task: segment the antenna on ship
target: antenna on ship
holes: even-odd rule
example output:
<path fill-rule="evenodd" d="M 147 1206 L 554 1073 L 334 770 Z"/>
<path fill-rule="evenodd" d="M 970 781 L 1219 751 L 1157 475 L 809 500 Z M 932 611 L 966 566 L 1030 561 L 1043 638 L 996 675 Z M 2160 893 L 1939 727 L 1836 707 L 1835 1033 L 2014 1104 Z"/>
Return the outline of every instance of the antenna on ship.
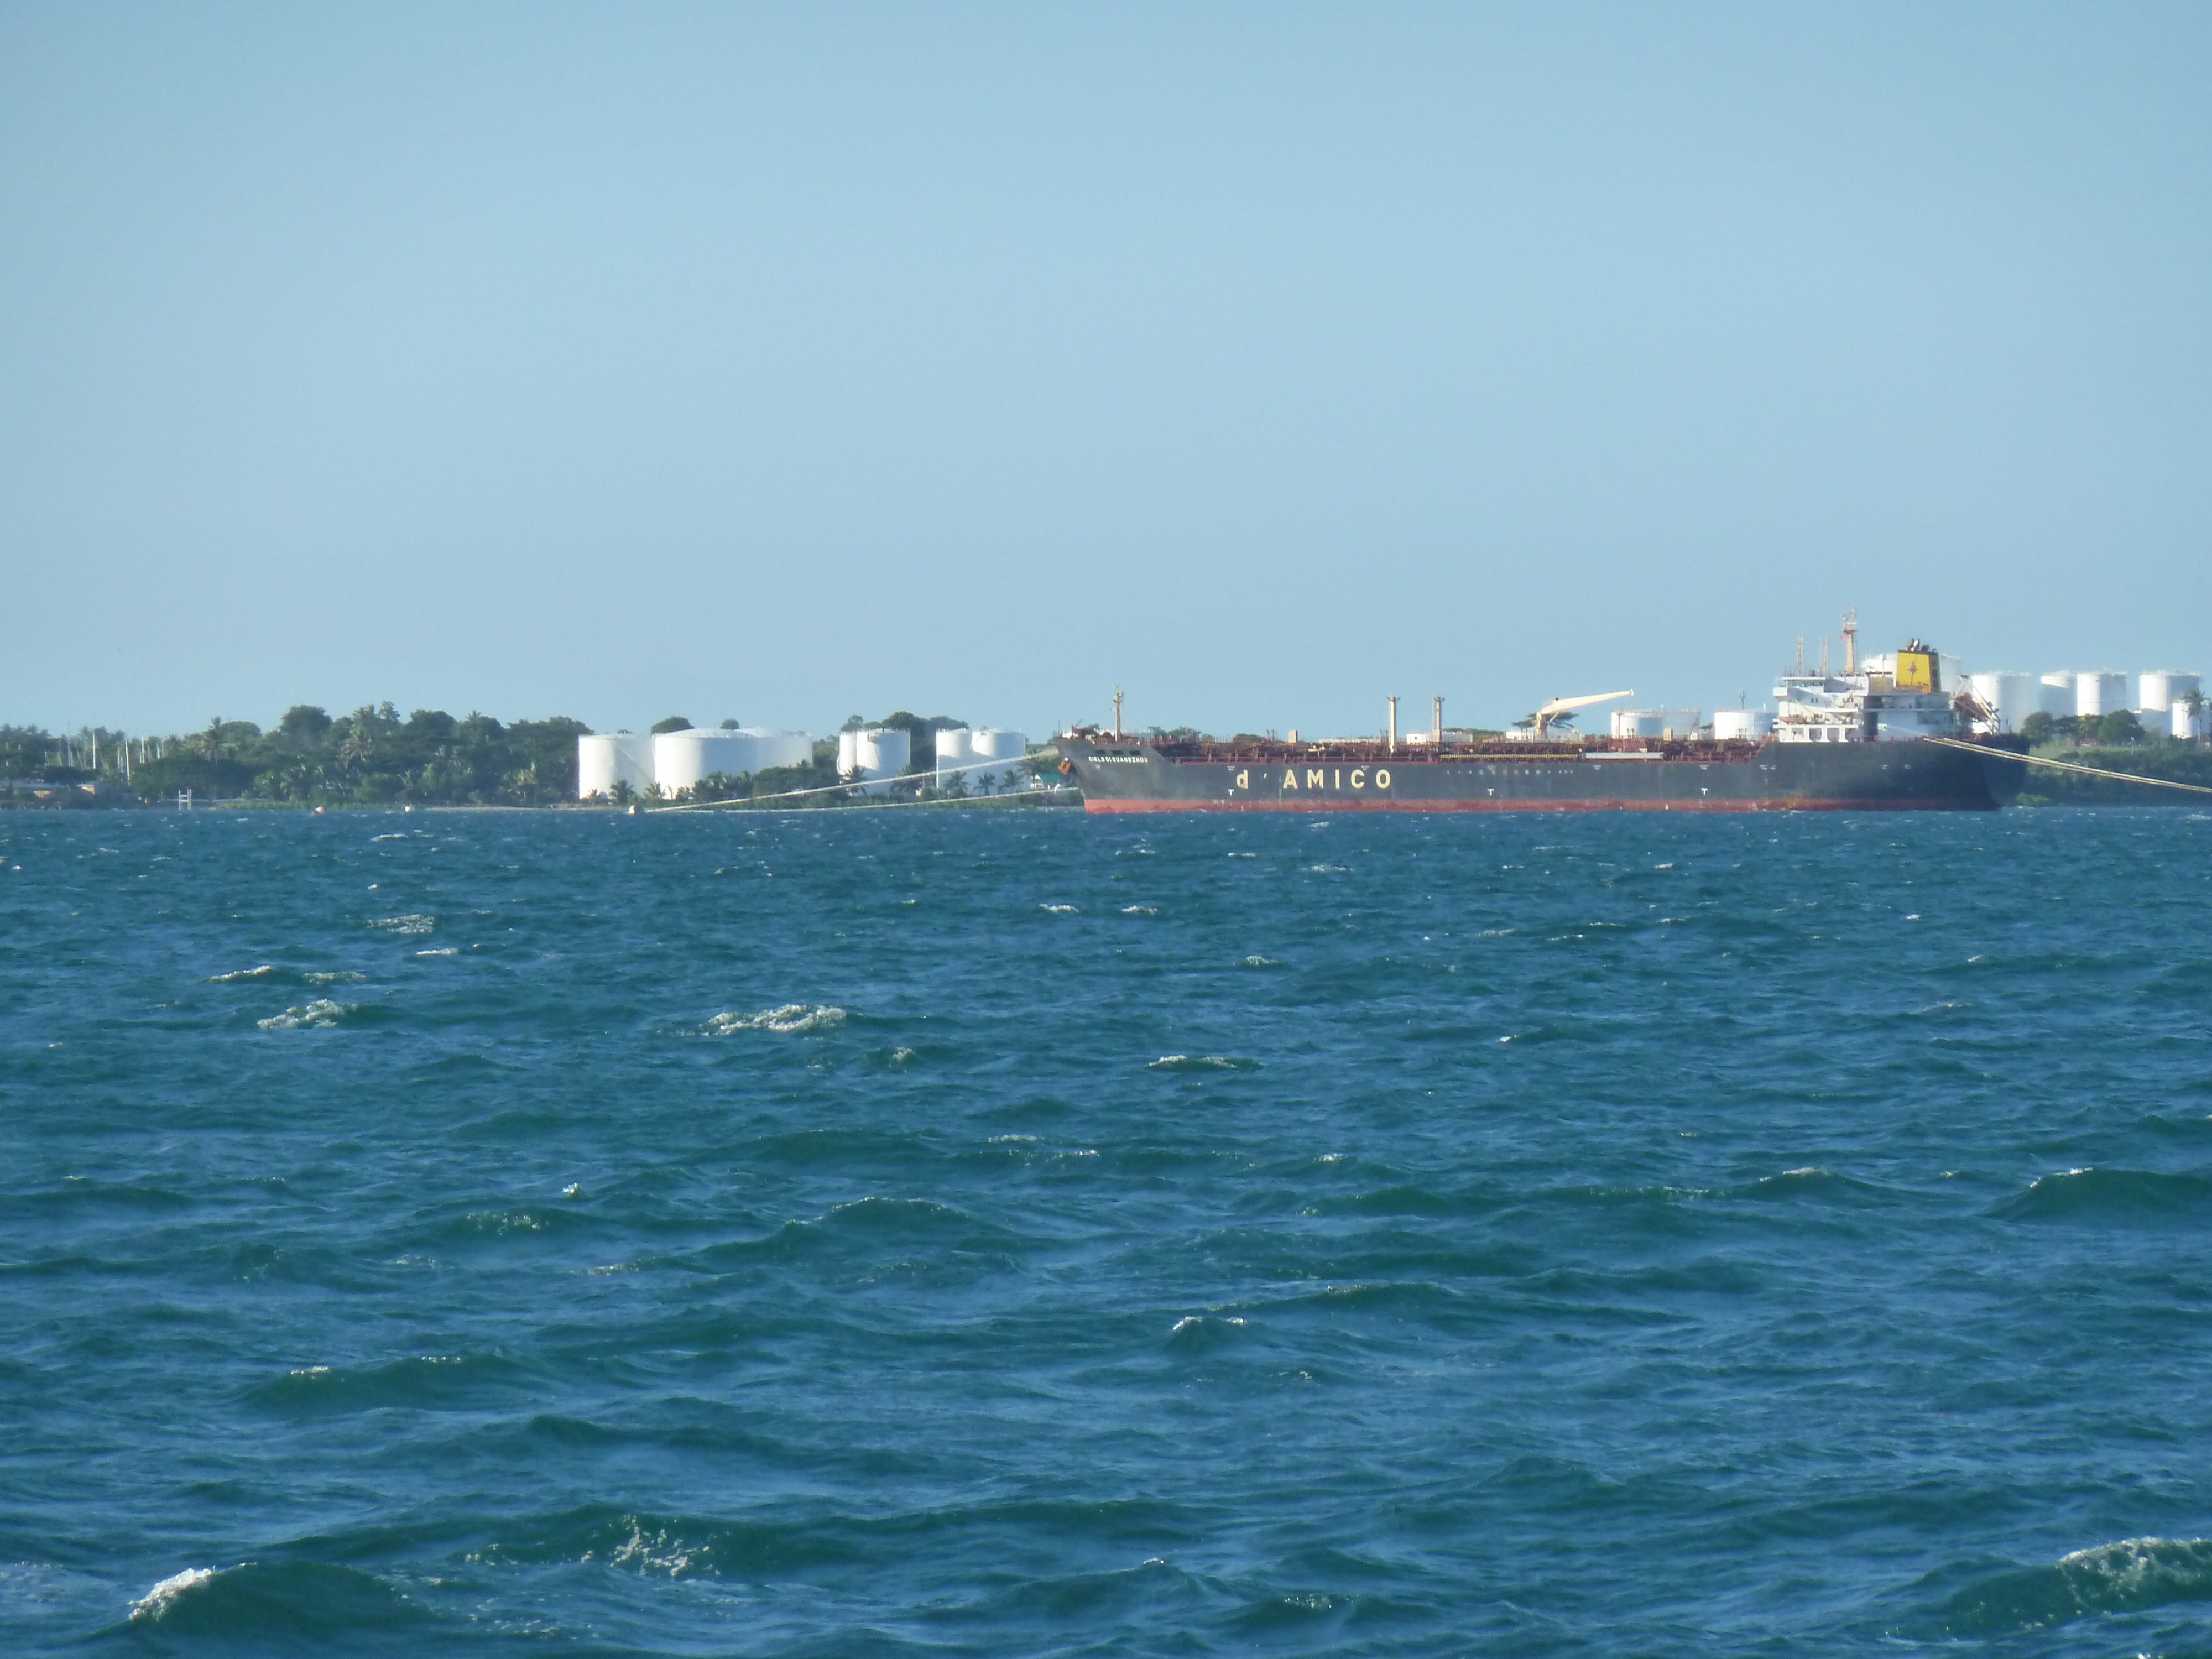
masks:
<path fill-rule="evenodd" d="M 1856 673 L 1856 637 L 1857 631 L 1856 606 L 1852 605 L 1846 612 L 1841 629 L 1844 651 L 1844 672 L 1847 676 Z"/>
<path fill-rule="evenodd" d="M 1118 684 L 1115 688 L 1113 699 L 1115 708 L 1114 734 L 1117 738 L 1122 736 L 1122 714 L 1123 693 Z"/>
<path fill-rule="evenodd" d="M 1818 672 L 1824 679 L 1829 675 L 1829 638 L 1825 635 L 1821 637 Z"/>
<path fill-rule="evenodd" d="M 1389 696 L 1389 714 L 1387 736 L 1388 751 L 1394 756 L 1397 745 L 1399 696 L 1394 694 Z"/>
<path fill-rule="evenodd" d="M 1802 678 L 1805 669 L 1804 653 L 1804 636 L 1801 635 L 1797 637 L 1795 666 L 1793 672 L 1793 678 Z"/>
<path fill-rule="evenodd" d="M 1432 725 L 1431 741 L 1436 749 L 1440 752 L 1443 738 L 1443 710 L 1444 698 L 1441 694 L 1432 697 Z"/>

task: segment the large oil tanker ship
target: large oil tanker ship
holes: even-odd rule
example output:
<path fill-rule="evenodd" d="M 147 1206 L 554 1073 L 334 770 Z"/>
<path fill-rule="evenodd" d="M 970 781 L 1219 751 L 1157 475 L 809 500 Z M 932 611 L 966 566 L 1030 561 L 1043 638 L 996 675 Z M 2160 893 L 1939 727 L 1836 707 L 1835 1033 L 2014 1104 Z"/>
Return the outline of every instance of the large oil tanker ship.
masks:
<path fill-rule="evenodd" d="M 1843 675 L 1798 672 L 1780 679 L 1771 726 L 1737 710 L 1683 732 L 1599 738 L 1563 732 L 1575 708 L 1612 697 L 1555 699 L 1511 733 L 1486 738 L 1435 726 L 1425 734 L 1309 742 L 1126 734 L 1085 726 L 1059 736 L 1061 769 L 1080 785 L 1088 811 L 1446 811 L 1996 810 L 2017 797 L 2025 771 L 2023 739 L 1995 732 L 1995 717 L 1966 691 L 1947 689 L 1941 655 L 1916 641 L 1893 656 L 1847 665 Z"/>

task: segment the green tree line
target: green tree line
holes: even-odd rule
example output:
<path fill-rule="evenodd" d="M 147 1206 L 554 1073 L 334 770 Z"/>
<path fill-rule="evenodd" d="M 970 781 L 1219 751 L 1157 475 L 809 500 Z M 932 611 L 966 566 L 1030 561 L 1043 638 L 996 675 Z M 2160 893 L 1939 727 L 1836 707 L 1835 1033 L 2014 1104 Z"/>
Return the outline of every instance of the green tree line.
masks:
<path fill-rule="evenodd" d="M 267 732 L 251 721 L 214 719 L 200 732 L 141 739 L 100 728 L 60 736 L 29 726 L 0 726 L 0 777 L 120 785 L 146 800 L 161 799 L 186 789 L 200 799 L 246 799 L 313 805 L 538 805 L 574 799 L 578 738 L 591 728 L 565 716 L 507 723 L 476 712 L 459 719 L 441 710 L 416 709 L 403 720 L 389 701 L 334 718 L 319 706 L 295 705 Z"/>

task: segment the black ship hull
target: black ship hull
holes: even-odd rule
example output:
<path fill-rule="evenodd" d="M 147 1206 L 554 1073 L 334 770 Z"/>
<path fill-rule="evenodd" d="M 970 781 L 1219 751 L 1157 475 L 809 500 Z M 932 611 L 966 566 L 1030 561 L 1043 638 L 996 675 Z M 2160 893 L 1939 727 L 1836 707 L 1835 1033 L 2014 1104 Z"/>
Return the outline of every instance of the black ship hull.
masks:
<path fill-rule="evenodd" d="M 1304 747 L 1170 743 L 1084 732 L 1059 739 L 1064 769 L 1081 787 L 1088 811 L 1671 811 L 1998 810 L 2017 797 L 2025 770 L 2018 739 L 1984 739 L 1970 748 L 1917 740 L 1831 743 L 1612 744 L 1490 744 L 1437 753 L 1424 746 L 1337 744 Z"/>

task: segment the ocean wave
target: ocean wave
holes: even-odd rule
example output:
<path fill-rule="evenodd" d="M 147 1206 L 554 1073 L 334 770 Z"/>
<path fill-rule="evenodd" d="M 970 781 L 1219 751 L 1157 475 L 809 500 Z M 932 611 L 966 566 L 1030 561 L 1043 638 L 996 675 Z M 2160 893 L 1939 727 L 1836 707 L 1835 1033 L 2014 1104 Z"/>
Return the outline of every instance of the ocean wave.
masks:
<path fill-rule="evenodd" d="M 1047 903 L 1037 907 L 1043 912 L 1054 915 L 1067 915 L 1079 914 L 1078 907 L 1072 904 L 1060 903 Z"/>
<path fill-rule="evenodd" d="M 366 924 L 368 928 L 406 936 L 428 934 L 434 931 L 436 924 L 434 917 L 416 912 L 401 915 L 374 920 Z"/>
<path fill-rule="evenodd" d="M 1242 1334 L 1249 1323 L 1242 1316 L 1192 1315 L 1179 1318 L 1168 1334 L 1167 1343 L 1171 1349 L 1186 1353 L 1207 1352 Z"/>
<path fill-rule="evenodd" d="M 2140 1537 L 2076 1551 L 2051 1565 L 2002 1574 L 1956 1593 L 1944 1607 L 1944 1633 L 1959 1636 L 1983 1636 L 2045 1628 L 2088 1616 L 2128 1612 L 2183 1602 L 2212 1600 L 2212 1540 Z"/>
<path fill-rule="evenodd" d="M 1255 1059 L 1236 1056 L 1170 1054 L 1149 1063 L 1147 1069 L 1176 1072 L 1238 1071 L 1260 1069 L 1262 1063 Z"/>
<path fill-rule="evenodd" d="M 216 1576 L 217 1569 L 210 1567 L 185 1569 L 154 1585 L 144 1596 L 131 1604 L 130 1616 L 131 1620 L 158 1620 L 164 1616 L 175 1600 L 187 1592 L 212 1581 Z"/>
<path fill-rule="evenodd" d="M 371 1573 L 337 1565 L 309 1561 L 246 1562 L 231 1568 L 191 1568 L 164 1579 L 131 1606 L 127 1623 L 230 1643 L 260 1645 L 287 1637 L 324 1639 L 364 1632 L 394 1632 L 428 1621 L 431 1614 L 392 1584 Z"/>
<path fill-rule="evenodd" d="M 799 1034 L 831 1030 L 842 1024 L 848 1017 L 846 1009 L 831 1006 L 792 1003 L 747 1014 L 727 1011 L 710 1018 L 701 1030 L 707 1036 L 725 1036 L 741 1031 L 763 1030 L 781 1034 Z"/>
<path fill-rule="evenodd" d="M 290 1007 L 282 1013 L 257 1021 L 258 1028 L 267 1031 L 331 1028 L 356 1009 L 357 1005 L 345 1004 L 326 999 L 319 999 L 305 1005 Z"/>
<path fill-rule="evenodd" d="M 256 1386 L 247 1395 L 255 1407 L 275 1416 L 293 1419 L 342 1416 L 387 1408 L 440 1411 L 465 1410 L 508 1399 L 527 1387 L 532 1375 L 521 1364 L 496 1354 L 446 1354 L 425 1353 L 369 1365 L 307 1365 Z"/>
<path fill-rule="evenodd" d="M 351 970 L 336 970 L 332 971 L 307 973 L 301 975 L 302 981 L 313 987 L 339 983 L 366 983 L 367 975 Z"/>
<path fill-rule="evenodd" d="M 1012 1265 L 1025 1245 L 1021 1235 L 956 1207 L 927 1200 L 871 1196 L 836 1205 L 811 1219 L 791 1219 L 765 1235 L 709 1245 L 681 1258 L 681 1265 L 702 1271 L 721 1272 L 756 1261 L 784 1261 L 822 1251 L 868 1256 L 889 1246 L 901 1252 L 919 1251 L 935 1262 L 956 1261 L 994 1267 Z"/>
<path fill-rule="evenodd" d="M 210 976 L 202 982 L 214 984 L 233 983 L 265 979 L 274 975 L 278 971 L 273 964 L 263 964 L 259 966 Z"/>
<path fill-rule="evenodd" d="M 2137 1224 L 2155 1224 L 2212 1215 L 2212 1182 L 2199 1175 L 2085 1166 L 2037 1177 L 2026 1189 L 1994 1205 L 1989 1213 L 2002 1219 Z"/>
<path fill-rule="evenodd" d="M 466 1560 L 481 1565 L 539 1565 L 600 1562 L 645 1577 L 779 1577 L 823 1566 L 859 1563 L 870 1553 L 857 1529 L 836 1524 L 797 1527 L 772 1522 L 749 1522 L 593 1506 L 555 1516 L 495 1538 L 468 1553 Z"/>

